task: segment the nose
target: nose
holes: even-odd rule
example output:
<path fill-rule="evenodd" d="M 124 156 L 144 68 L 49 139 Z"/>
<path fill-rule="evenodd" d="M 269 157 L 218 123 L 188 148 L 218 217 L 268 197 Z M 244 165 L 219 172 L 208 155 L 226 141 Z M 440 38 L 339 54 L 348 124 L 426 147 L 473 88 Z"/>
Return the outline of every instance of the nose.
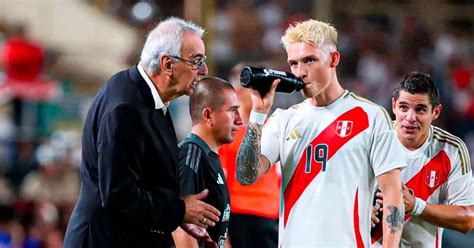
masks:
<path fill-rule="evenodd" d="M 208 68 L 206 63 L 204 61 L 204 64 L 202 66 L 198 71 L 198 75 L 204 76 L 208 74 Z"/>
<path fill-rule="evenodd" d="M 301 79 L 303 79 L 307 77 L 307 71 L 305 67 L 303 65 L 299 64 L 296 69 L 292 70 L 292 73 L 297 77 Z"/>
<path fill-rule="evenodd" d="M 416 121 L 416 115 L 415 111 L 411 110 L 408 110 L 406 114 L 405 118 L 408 122 L 412 123 Z"/>
<path fill-rule="evenodd" d="M 234 123 L 235 125 L 239 126 L 243 124 L 242 118 L 241 117 L 239 111 L 236 111 Z"/>

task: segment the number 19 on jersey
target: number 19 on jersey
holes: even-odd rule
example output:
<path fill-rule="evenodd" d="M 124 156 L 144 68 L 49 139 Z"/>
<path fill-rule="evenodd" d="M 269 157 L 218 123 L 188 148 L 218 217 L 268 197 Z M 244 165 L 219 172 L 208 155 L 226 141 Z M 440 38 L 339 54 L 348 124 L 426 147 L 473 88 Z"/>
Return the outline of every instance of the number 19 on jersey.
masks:
<path fill-rule="evenodd" d="M 328 157 L 328 145 L 326 144 L 319 144 L 315 145 L 311 144 L 306 148 L 306 162 L 305 173 L 309 174 L 310 172 L 311 174 L 311 169 L 313 162 L 316 163 L 320 163 L 322 167 L 322 171 L 325 172 L 326 170 L 326 165 Z"/>

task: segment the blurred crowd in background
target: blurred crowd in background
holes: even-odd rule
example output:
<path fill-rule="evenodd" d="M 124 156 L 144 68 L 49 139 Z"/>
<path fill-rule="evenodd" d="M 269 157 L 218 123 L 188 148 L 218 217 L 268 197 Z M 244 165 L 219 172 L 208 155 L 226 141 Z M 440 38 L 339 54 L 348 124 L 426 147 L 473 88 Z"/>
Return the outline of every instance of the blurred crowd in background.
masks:
<path fill-rule="evenodd" d="M 85 87 L 73 77 L 66 77 L 55 69 L 61 51 L 29 36 L 29 28 L 26 24 L 7 22 L 0 16 L 0 248 L 5 240 L 20 247 L 62 247 L 62 240 L 69 215 L 79 191 L 79 171 L 82 124 L 89 103 L 103 81 L 91 82 Z M 356 14 L 341 7 L 347 1 L 339 0 L 332 3 L 330 21 L 339 31 L 338 45 L 342 58 L 338 68 L 339 80 L 343 86 L 385 107 L 391 112 L 391 95 L 394 87 L 404 74 L 416 70 L 431 74 L 441 91 L 443 111 L 437 125 L 462 138 L 468 147 L 472 161 L 474 152 L 474 18 L 439 18 L 434 22 L 432 16 L 404 14 L 403 7 L 408 1 L 388 1 L 394 6 L 400 6 L 399 11 L 387 14 L 383 11 L 367 11 Z M 213 1 L 214 11 L 202 26 L 208 30 L 207 49 L 212 75 L 227 78 L 233 67 L 240 62 L 263 65 L 270 68 L 289 71 L 284 51 L 279 39 L 286 27 L 296 21 L 315 18 L 315 1 L 293 0 L 260 0 L 228 1 Z M 123 58 L 123 69 L 137 63 L 146 33 L 159 20 L 171 15 L 185 17 L 184 1 L 84 0 L 84 4 L 92 6 L 105 15 L 111 15 L 136 30 L 136 46 L 127 51 L 128 56 Z M 179 139 L 183 138 L 191 126 L 185 97 L 170 105 Z M 303 99 L 299 92 L 291 95 L 277 95 L 275 107 L 287 107 Z M 434 1 L 446 4 L 474 9 L 473 1 Z M 377 4 L 381 1 L 360 1 L 366 4 Z"/>

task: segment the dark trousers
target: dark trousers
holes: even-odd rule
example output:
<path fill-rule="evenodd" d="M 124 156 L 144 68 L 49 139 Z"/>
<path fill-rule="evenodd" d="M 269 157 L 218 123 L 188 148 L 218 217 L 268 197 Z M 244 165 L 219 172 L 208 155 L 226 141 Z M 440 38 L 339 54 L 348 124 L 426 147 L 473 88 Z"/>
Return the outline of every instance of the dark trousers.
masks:
<path fill-rule="evenodd" d="M 250 215 L 240 214 L 233 214 L 231 213 L 229 225 L 229 236 L 232 248 L 277 248 L 278 244 L 278 220 Z"/>

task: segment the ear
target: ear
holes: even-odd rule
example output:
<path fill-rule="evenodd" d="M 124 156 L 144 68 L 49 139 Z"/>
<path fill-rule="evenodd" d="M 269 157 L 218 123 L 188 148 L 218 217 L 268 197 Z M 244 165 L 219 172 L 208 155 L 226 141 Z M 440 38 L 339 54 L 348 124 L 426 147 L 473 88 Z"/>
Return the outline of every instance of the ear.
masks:
<path fill-rule="evenodd" d="M 172 74 L 172 69 L 174 64 L 174 60 L 171 57 L 167 55 L 164 55 L 160 57 L 160 65 L 161 71 L 162 71 L 167 74 Z"/>
<path fill-rule="evenodd" d="M 433 110 L 434 117 L 433 120 L 436 120 L 439 116 L 441 112 L 442 108 L 442 105 L 440 104 L 436 106 L 435 106 Z"/>
<path fill-rule="evenodd" d="M 338 64 L 340 60 L 340 53 L 337 51 L 335 51 L 330 53 L 330 67 L 336 67 Z"/>
<path fill-rule="evenodd" d="M 212 115 L 212 110 L 209 108 L 204 108 L 202 111 L 202 116 L 201 116 L 203 121 L 206 123 L 207 123 L 211 126 L 215 125 L 213 124 Z"/>

